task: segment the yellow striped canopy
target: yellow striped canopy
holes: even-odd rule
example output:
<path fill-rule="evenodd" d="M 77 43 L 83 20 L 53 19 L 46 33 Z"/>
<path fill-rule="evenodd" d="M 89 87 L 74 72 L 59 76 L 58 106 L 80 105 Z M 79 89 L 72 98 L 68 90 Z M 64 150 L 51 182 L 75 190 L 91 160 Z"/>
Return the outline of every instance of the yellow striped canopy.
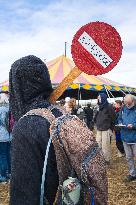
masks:
<path fill-rule="evenodd" d="M 9 87 L 9 81 L 7 81 L 9 80 L 5 81 L 1 83 L 0 84 L 0 92 L 4 92 L 8 91 Z"/>
<path fill-rule="evenodd" d="M 100 91 L 105 91 L 106 89 L 110 91 L 120 91 L 125 92 L 136 93 L 136 88 L 132 88 L 113 81 L 108 79 L 101 76 L 98 76 L 88 75 L 84 73 L 82 73 L 78 78 L 74 80 L 74 82 L 68 87 L 68 91 L 70 89 L 78 89 L 78 88 L 87 90 Z M 46 63 L 49 70 L 50 75 L 53 86 L 54 87 L 56 87 L 68 74 L 75 65 L 73 61 L 63 55 L 61 56 L 60 56 L 55 59 L 48 62 L 44 62 Z M 0 92 L 8 91 L 8 87 L 9 85 L 8 80 L 0 84 Z"/>
<path fill-rule="evenodd" d="M 101 76 L 98 76 L 88 75 L 84 73 L 82 73 L 78 78 L 74 80 L 73 84 L 70 85 L 68 89 L 78 89 L 79 87 L 84 89 L 87 90 L 101 91 L 105 91 L 106 89 L 112 91 L 116 91 L 131 92 L 136 93 L 136 88 L 132 88 L 121 84 L 108 79 Z M 51 78 L 52 84 L 55 86 L 59 84 L 68 74 L 75 65 L 73 61 L 63 55 L 61 56 L 48 62 L 47 64 Z"/>

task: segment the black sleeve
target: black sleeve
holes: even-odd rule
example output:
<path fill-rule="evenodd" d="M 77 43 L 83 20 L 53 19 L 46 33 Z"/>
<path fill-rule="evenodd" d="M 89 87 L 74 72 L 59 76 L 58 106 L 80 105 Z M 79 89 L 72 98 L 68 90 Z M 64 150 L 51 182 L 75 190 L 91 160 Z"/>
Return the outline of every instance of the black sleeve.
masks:
<path fill-rule="evenodd" d="M 10 205 L 39 205 L 40 197 L 41 180 L 46 149 L 47 144 L 49 139 L 49 126 L 45 119 L 35 116 L 30 116 L 21 120 L 15 127 L 13 132 L 12 151 L 12 163 L 11 174 L 10 197 Z M 58 185 L 58 175 L 56 165 L 56 160 L 54 150 L 52 145 L 49 155 L 48 162 L 46 180 L 45 189 L 46 193 L 46 197 L 51 205 L 53 203 Z"/>
<path fill-rule="evenodd" d="M 98 111 L 95 112 L 97 113 L 95 113 L 93 118 L 93 122 L 96 123 L 96 120 L 98 115 Z"/>
<path fill-rule="evenodd" d="M 91 109 L 91 120 L 93 120 L 93 109 Z"/>
<path fill-rule="evenodd" d="M 111 120 L 111 129 L 113 129 L 115 125 L 116 119 L 116 115 L 115 110 L 112 105 L 109 105 L 109 113 Z"/>

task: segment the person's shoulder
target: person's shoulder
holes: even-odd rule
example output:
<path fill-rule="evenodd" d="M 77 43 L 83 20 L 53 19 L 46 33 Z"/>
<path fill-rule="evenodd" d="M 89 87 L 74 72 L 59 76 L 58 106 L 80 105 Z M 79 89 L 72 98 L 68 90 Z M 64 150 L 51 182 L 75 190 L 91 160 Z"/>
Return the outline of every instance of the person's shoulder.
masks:
<path fill-rule="evenodd" d="M 44 124 L 49 124 L 48 120 L 46 120 L 48 119 L 41 116 L 35 115 L 29 115 L 27 116 L 22 117 L 19 121 L 20 124 L 28 124 L 32 126 L 32 125 L 36 125 L 39 124 L 39 126 L 43 124 L 46 125 Z"/>
<path fill-rule="evenodd" d="M 40 116 L 34 116 L 30 115 L 32 116 L 26 116 L 22 118 L 16 123 L 15 124 L 14 128 L 13 133 L 24 133 L 24 134 L 28 132 L 31 133 L 38 133 L 46 131 L 48 128 L 49 130 L 49 125 L 50 125 L 47 119 L 44 118 Z"/>
<path fill-rule="evenodd" d="M 136 106 L 134 106 L 132 110 L 132 111 L 134 114 L 135 116 L 136 114 Z"/>
<path fill-rule="evenodd" d="M 105 111 L 103 110 L 108 110 L 108 111 L 112 109 L 112 107 L 113 109 L 112 104 L 108 103 L 107 106 L 106 104 L 102 110 Z"/>
<path fill-rule="evenodd" d="M 110 103 L 108 103 L 108 107 L 110 108 L 114 108 L 112 104 Z"/>
<path fill-rule="evenodd" d="M 129 109 L 128 109 L 126 105 L 124 105 L 121 110 L 123 114 L 123 112 L 129 112 L 131 110 Z"/>
<path fill-rule="evenodd" d="M 45 143 L 46 141 L 46 144 L 48 139 L 49 139 L 50 134 L 49 129 L 50 125 L 47 120 L 39 116 L 27 116 L 25 117 L 20 119 L 15 125 L 13 129 L 12 135 L 13 139 L 14 139 L 21 142 L 22 141 L 32 142 L 33 140 L 34 144 L 36 142 L 41 143 L 41 142 Z"/>

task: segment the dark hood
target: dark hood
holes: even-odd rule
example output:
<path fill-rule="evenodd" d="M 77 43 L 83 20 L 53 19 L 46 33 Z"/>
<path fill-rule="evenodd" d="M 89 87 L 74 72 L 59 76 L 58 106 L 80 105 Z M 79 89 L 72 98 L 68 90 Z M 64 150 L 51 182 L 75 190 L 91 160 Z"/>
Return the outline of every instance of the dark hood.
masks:
<path fill-rule="evenodd" d="M 28 111 L 37 107 L 44 103 L 51 93 L 52 91 L 52 87 L 48 70 L 44 62 L 40 59 L 35 56 L 30 55 L 25 57 L 24 57 L 16 61 L 12 64 L 9 76 L 9 82 L 10 102 L 10 109 L 13 114 L 15 121 L 16 121 Z"/>
<path fill-rule="evenodd" d="M 101 102 L 98 102 L 99 108 L 102 109 L 108 105 L 109 104 L 107 100 L 107 95 L 104 93 L 100 93 L 99 95 L 101 98 Z"/>

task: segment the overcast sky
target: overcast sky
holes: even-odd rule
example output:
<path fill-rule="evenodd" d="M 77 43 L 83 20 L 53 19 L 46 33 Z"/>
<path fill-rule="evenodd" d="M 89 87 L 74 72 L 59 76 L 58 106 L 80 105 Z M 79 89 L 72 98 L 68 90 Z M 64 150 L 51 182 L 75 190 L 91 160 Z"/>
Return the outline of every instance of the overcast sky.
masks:
<path fill-rule="evenodd" d="M 67 56 L 71 58 L 71 50 L 70 48 L 72 39 L 77 30 L 83 25 L 92 21 L 104 21 L 114 26 L 120 34 L 123 42 L 123 54 L 121 59 L 117 66 L 112 71 L 105 75 L 107 77 L 113 80 L 127 85 L 136 87 L 136 0 L 78 0 L 62 0 L 64 1 L 53 0 L 0 0 L 0 83 L 8 78 L 8 74 L 11 64 L 18 58 L 31 54 L 36 55 L 42 59 L 50 60 L 64 54 L 64 42 L 67 41 L 68 45 L 67 52 Z"/>

